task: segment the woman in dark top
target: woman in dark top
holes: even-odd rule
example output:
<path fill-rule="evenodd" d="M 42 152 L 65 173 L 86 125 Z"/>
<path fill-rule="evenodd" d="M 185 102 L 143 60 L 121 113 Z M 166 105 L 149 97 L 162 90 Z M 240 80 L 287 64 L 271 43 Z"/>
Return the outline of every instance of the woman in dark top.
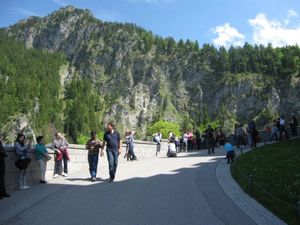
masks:
<path fill-rule="evenodd" d="M 29 143 L 25 145 L 25 135 L 21 133 L 20 132 L 17 136 L 17 138 L 15 144 L 15 149 L 18 160 L 27 160 L 28 158 L 27 153 L 31 146 L 31 141 L 27 142 Z M 21 190 L 29 189 L 31 187 L 27 185 L 26 176 L 26 170 L 30 160 L 28 160 L 26 165 L 25 168 L 19 168 L 20 170 L 20 175 L 19 179 L 20 187 Z"/>

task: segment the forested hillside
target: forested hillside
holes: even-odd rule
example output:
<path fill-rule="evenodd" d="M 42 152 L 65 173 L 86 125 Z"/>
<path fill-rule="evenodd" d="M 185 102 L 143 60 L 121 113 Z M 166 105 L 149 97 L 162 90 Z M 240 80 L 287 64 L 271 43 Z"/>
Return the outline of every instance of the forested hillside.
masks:
<path fill-rule="evenodd" d="M 214 122 L 230 130 L 236 122 L 246 122 L 253 119 L 261 126 L 269 120 L 281 114 L 289 115 L 293 112 L 300 114 L 300 50 L 298 46 L 289 46 L 275 49 L 271 46 L 253 46 L 247 43 L 243 47 L 219 48 L 206 44 L 199 47 L 199 43 L 188 40 L 176 42 L 173 38 L 162 38 L 132 24 L 126 24 L 103 22 L 97 19 L 87 10 L 82 10 L 69 6 L 56 11 L 43 18 L 31 17 L 12 26 L 1 30 L 3 42 L 2 54 L 8 56 L 1 59 L 1 84 L 5 91 L 1 92 L 1 105 L 9 104 L 3 101 L 9 101 L 10 106 L 1 113 L 1 124 L 17 113 L 32 114 L 32 120 L 37 131 L 52 124 L 58 129 L 63 129 L 75 143 L 81 135 L 86 135 L 92 129 L 101 130 L 105 122 L 111 120 L 116 121 L 120 130 L 131 129 L 137 130 L 140 138 L 146 136 L 148 128 L 156 122 L 164 120 L 180 125 L 182 130 Z M 17 87 L 22 85 L 29 86 L 26 93 L 19 93 Z M 4 41 L 13 42 L 14 39 L 22 42 L 29 50 L 20 44 L 7 45 Z M 43 107 L 43 103 L 51 108 L 49 112 Z M 40 113 L 35 113 L 38 104 Z M 19 69 L 8 69 L 13 65 Z M 20 101 L 21 95 L 25 101 Z M 48 94 L 51 98 L 48 103 Z M 24 81 L 30 80 L 29 84 Z"/>

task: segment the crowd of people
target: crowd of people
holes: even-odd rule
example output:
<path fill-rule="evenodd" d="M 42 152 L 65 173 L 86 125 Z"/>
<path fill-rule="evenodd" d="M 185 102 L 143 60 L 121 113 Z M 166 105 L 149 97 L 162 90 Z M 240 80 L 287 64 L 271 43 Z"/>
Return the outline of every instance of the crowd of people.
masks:
<path fill-rule="evenodd" d="M 226 140 L 225 134 L 220 127 L 213 129 L 209 124 L 207 128 L 202 135 L 199 130 L 195 130 L 194 134 L 191 130 L 188 130 L 184 133 L 179 138 L 170 131 L 169 130 L 168 145 L 168 150 L 167 157 L 176 157 L 178 152 L 188 152 L 201 149 L 202 148 L 206 148 L 209 155 L 215 153 L 215 148 L 218 147 L 223 146 L 228 156 L 229 162 L 233 162 L 234 155 L 233 148 L 233 143 L 230 143 L 228 139 Z M 247 125 L 241 124 L 235 124 L 234 131 L 234 142 L 237 148 L 239 148 L 242 146 L 248 146 L 254 148 L 260 140 L 259 132 L 258 132 L 256 124 L 254 121 L 250 121 Z M 265 141 L 273 141 L 282 140 L 284 134 L 285 138 L 290 138 L 286 129 L 286 123 L 283 115 L 278 119 L 273 121 L 272 129 L 268 123 L 266 130 L 268 137 Z M 297 119 L 293 113 L 289 121 L 289 125 L 291 132 L 292 137 L 297 137 L 297 128 L 298 124 Z M 160 144 L 162 137 L 160 130 L 158 133 L 153 134 L 153 141 L 157 143 L 157 147 L 158 146 L 162 145 Z"/>
<path fill-rule="evenodd" d="M 168 138 L 168 146 L 167 157 L 177 157 L 177 153 L 182 152 L 189 152 L 203 148 L 207 148 L 208 154 L 215 154 L 215 148 L 223 146 L 226 153 L 227 162 L 230 163 L 234 162 L 235 153 L 233 145 L 225 136 L 226 136 L 220 127 L 214 129 L 209 125 L 202 135 L 199 130 L 192 131 L 188 130 L 178 137 L 170 131 Z M 116 131 L 113 123 L 108 123 L 103 137 L 103 141 L 99 140 L 95 131 L 92 131 L 90 138 L 86 144 L 90 176 L 91 183 L 97 180 L 97 172 L 99 157 L 104 156 L 105 145 L 109 169 L 109 177 L 108 182 L 114 182 L 118 164 L 118 158 L 121 153 L 121 138 L 119 132 Z M 17 158 L 15 164 L 19 171 L 19 183 L 21 191 L 31 188 L 27 183 L 26 172 L 31 160 L 27 154 L 32 146 L 32 140 L 26 140 L 25 134 L 19 133 L 17 136 L 14 147 Z M 70 161 L 69 144 L 62 134 L 57 131 L 51 147 L 54 151 L 54 161 L 55 161 L 53 178 L 57 178 L 60 176 L 68 177 L 68 162 Z M 237 148 L 244 146 L 255 147 L 260 138 L 255 122 L 251 121 L 246 126 L 243 124 L 236 124 L 234 130 L 234 140 Z M 45 144 L 43 135 L 36 138 L 35 154 L 40 170 L 40 183 L 45 184 L 46 180 L 47 161 L 51 159 Z M 269 140 L 272 141 L 282 140 L 284 134 L 289 139 L 289 135 L 286 129 L 286 122 L 283 115 L 266 126 L 266 130 L 269 134 Z M 0 140 L 0 199 L 6 197 L 10 197 L 5 188 L 5 158 L 7 155 Z M 124 144 L 126 144 L 125 158 L 129 161 L 137 160 L 134 150 L 135 131 L 126 130 L 125 135 Z M 292 137 L 296 137 L 298 122 L 294 114 L 292 114 L 289 123 Z M 153 135 L 153 140 L 157 145 L 157 155 L 160 151 L 162 138 L 162 133 L 159 131 Z"/>

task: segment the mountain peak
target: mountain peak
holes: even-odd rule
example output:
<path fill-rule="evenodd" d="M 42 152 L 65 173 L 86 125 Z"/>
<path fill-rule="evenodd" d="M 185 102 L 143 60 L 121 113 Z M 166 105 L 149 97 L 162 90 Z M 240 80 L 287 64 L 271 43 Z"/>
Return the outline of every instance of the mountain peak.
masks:
<path fill-rule="evenodd" d="M 48 16 L 51 17 L 57 15 L 61 15 L 61 14 L 69 16 L 70 15 L 85 15 L 93 17 L 93 16 L 92 12 L 88 9 L 79 9 L 75 7 L 72 5 L 68 5 L 66 6 L 61 8 L 56 11 L 55 11 Z"/>

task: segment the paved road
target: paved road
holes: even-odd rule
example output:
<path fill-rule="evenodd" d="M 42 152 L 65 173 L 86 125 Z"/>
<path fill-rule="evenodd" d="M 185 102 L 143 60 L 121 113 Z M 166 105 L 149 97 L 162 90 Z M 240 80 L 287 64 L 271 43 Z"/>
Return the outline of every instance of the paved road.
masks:
<path fill-rule="evenodd" d="M 65 179 L 52 180 L 49 185 L 36 185 L 30 190 L 14 192 L 11 198 L 0 201 L 0 224 L 27 225 L 124 225 L 249 225 L 256 224 L 241 209 L 236 206 L 220 187 L 216 178 L 215 170 L 220 160 L 224 160 L 223 153 L 220 149 L 214 157 L 207 156 L 206 151 L 190 153 L 182 153 L 179 157 L 170 159 L 162 156 L 155 159 L 145 160 L 119 165 L 116 182 L 108 183 L 102 180 L 108 178 L 108 169 L 101 167 L 99 176 L 103 179 L 93 183 L 86 180 L 88 173 L 77 174 Z"/>

